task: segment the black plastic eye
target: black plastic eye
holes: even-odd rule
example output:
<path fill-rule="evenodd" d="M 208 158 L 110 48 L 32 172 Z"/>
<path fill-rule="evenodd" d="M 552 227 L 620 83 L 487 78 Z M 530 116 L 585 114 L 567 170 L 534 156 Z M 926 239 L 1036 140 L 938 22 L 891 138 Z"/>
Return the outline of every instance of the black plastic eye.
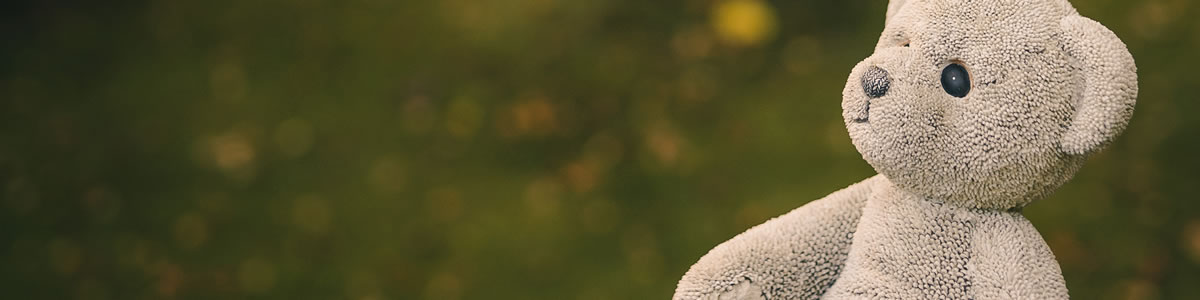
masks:
<path fill-rule="evenodd" d="M 955 63 L 947 66 L 943 71 L 941 79 L 941 83 L 945 91 L 952 96 L 959 98 L 965 97 L 970 92 L 971 84 L 967 70 L 960 64 Z"/>

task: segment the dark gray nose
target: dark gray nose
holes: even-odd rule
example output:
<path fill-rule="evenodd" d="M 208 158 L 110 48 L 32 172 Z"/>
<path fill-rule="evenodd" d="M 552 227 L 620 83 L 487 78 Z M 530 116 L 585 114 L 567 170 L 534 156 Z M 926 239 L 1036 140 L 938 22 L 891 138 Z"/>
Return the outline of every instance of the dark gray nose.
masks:
<path fill-rule="evenodd" d="M 864 73 L 861 79 L 861 84 L 866 95 L 872 99 L 884 96 L 888 91 L 891 81 L 887 71 L 876 66 L 872 66 Z"/>

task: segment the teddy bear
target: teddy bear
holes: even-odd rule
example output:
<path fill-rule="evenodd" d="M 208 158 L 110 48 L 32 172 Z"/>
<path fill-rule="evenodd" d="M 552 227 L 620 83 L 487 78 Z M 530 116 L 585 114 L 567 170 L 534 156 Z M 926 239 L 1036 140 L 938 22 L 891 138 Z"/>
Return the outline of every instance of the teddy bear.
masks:
<path fill-rule="evenodd" d="M 1067 0 L 890 0 L 884 28 L 873 54 L 854 67 L 843 91 L 842 115 L 853 145 L 878 174 L 752 228 L 712 249 L 687 271 L 678 284 L 673 299 L 1068 299 L 1065 282 L 1053 253 L 1034 226 L 1022 214 L 1023 207 L 1046 196 L 1073 177 L 1087 158 L 1107 145 L 1123 131 L 1133 113 L 1138 91 L 1135 61 L 1122 41 L 1104 25 L 1080 15 Z"/>

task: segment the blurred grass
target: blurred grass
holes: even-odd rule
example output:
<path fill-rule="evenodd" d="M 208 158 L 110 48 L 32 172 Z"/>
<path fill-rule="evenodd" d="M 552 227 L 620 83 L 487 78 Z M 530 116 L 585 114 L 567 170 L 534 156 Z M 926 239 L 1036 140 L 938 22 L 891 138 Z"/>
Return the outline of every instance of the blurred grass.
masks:
<path fill-rule="evenodd" d="M 869 55 L 882 26 L 885 1 L 572 1 L 550 0 L 341 1 L 60 1 L 10 1 L 2 7 L 0 70 L 0 184 L 4 191 L 0 219 L 0 287 L 9 297 L 37 299 L 249 298 L 308 299 L 641 299 L 670 297 L 677 279 L 703 252 L 745 229 L 873 174 L 850 144 L 840 120 L 840 92 L 851 65 Z M 1077 1 L 1076 8 L 1118 32 L 1139 62 L 1141 89 L 1138 111 L 1127 133 L 1058 193 L 1026 210 L 1059 258 L 1073 296 L 1083 299 L 1189 299 L 1200 292 L 1200 214 L 1194 190 L 1200 168 L 1195 73 L 1200 36 L 1196 5 L 1186 0 Z"/>

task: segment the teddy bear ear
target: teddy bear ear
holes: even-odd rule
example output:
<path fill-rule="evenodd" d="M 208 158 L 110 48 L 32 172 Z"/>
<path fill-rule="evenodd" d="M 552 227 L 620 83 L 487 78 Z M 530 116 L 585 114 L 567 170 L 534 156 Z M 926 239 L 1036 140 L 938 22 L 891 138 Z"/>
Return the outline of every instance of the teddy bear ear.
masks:
<path fill-rule="evenodd" d="M 1060 23 L 1063 34 L 1063 48 L 1073 60 L 1073 66 L 1082 72 L 1084 81 L 1081 90 L 1072 91 L 1075 110 L 1070 126 L 1060 139 L 1060 147 L 1063 152 L 1070 155 L 1086 155 L 1100 150 L 1123 131 L 1132 115 L 1138 92 L 1136 66 L 1133 58 L 1122 41 L 1111 31 L 1100 23 L 1078 15 L 1073 15 L 1064 18 Z"/>
<path fill-rule="evenodd" d="M 887 11 L 885 19 L 885 24 L 889 23 L 892 18 L 908 0 L 890 0 L 887 7 Z"/>

